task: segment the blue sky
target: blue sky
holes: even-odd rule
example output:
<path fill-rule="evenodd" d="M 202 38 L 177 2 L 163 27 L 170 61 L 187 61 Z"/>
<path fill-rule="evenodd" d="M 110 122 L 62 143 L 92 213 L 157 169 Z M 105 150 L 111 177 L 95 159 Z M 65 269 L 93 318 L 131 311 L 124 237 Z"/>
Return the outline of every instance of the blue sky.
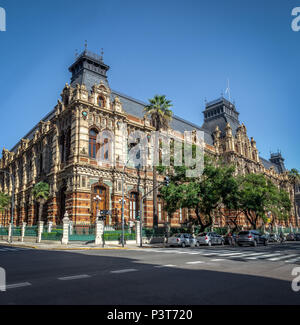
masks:
<path fill-rule="evenodd" d="M 226 88 L 227 79 L 230 79 L 231 95 L 240 114 L 240 121 L 245 123 L 249 137 L 253 136 L 261 155 L 269 159 L 269 152 L 280 149 L 285 158 L 286 168 L 300 168 L 299 158 L 300 154 L 299 136 L 300 114 L 299 104 L 300 92 L 300 32 L 295 32 L 291 29 L 292 9 L 300 5 L 300 1 L 284 0 L 257 1 L 225 0 L 153 0 L 149 1 L 121 0 L 60 0 L 42 1 L 0 0 L 0 6 L 6 10 L 7 20 L 7 32 L 0 32 L 0 108 L 1 112 L 0 133 L 0 146 L 10 149 L 43 117 L 55 106 L 65 83 L 70 81 L 70 74 L 67 69 L 73 62 L 76 49 L 82 50 L 87 39 L 89 49 L 98 53 L 104 48 L 104 62 L 110 65 L 109 80 L 111 88 L 144 101 L 158 93 L 167 95 L 172 101 L 175 114 L 202 126 L 205 97 L 209 101 L 218 98 Z"/>

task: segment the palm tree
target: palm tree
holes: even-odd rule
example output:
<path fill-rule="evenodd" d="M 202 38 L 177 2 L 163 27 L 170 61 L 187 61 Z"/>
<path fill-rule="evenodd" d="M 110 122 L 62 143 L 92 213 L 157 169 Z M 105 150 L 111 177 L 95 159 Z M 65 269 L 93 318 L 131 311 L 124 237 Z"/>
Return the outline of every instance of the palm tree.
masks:
<path fill-rule="evenodd" d="M 34 187 L 32 191 L 34 198 L 39 204 L 39 215 L 38 219 L 39 223 L 42 219 L 42 215 L 44 203 L 45 204 L 49 198 L 49 190 L 50 192 L 49 184 L 44 182 L 38 182 Z"/>
<path fill-rule="evenodd" d="M 300 175 L 298 170 L 294 168 L 290 170 L 288 176 L 290 181 L 294 188 L 294 207 L 296 222 L 297 228 L 298 226 L 298 222 L 297 209 L 295 196 L 296 190 L 296 186 L 300 181 Z"/>
<path fill-rule="evenodd" d="M 149 99 L 149 104 L 144 108 L 145 116 L 150 117 L 152 125 L 156 131 L 160 131 L 168 128 L 173 116 L 173 112 L 168 108 L 172 107 L 171 101 L 166 99 L 166 95 L 155 95 L 153 99 Z M 153 190 L 154 188 L 153 195 L 153 227 L 155 231 L 158 227 L 157 204 L 157 175 L 156 166 L 153 165 Z"/>

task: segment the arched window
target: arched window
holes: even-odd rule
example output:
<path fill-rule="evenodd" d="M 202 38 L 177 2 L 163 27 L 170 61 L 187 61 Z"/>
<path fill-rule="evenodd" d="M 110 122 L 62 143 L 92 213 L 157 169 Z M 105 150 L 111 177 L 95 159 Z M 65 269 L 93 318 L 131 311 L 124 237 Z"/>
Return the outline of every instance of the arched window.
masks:
<path fill-rule="evenodd" d="M 90 157 L 95 159 L 96 158 L 96 154 L 98 149 L 98 146 L 96 142 L 98 133 L 98 131 L 94 129 L 91 129 L 89 133 L 89 155 Z"/>
<path fill-rule="evenodd" d="M 100 107 L 104 107 L 105 105 L 105 101 L 103 97 L 101 96 L 99 96 L 98 99 L 98 104 Z"/>

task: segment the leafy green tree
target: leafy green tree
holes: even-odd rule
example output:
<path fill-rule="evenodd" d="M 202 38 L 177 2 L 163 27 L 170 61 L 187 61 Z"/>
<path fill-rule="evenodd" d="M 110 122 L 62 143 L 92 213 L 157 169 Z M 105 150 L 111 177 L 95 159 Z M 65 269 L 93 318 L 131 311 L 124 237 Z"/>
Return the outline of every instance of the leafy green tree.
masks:
<path fill-rule="evenodd" d="M 239 186 L 238 195 L 238 210 L 242 211 L 246 218 L 249 222 L 253 229 L 257 229 L 259 221 L 267 222 L 267 212 L 272 211 L 274 215 L 280 220 L 288 218 L 291 206 L 291 204 L 287 192 L 280 190 L 272 183 L 272 181 L 261 174 L 246 174 L 248 175 L 238 177 Z"/>
<path fill-rule="evenodd" d="M 172 119 L 173 113 L 170 109 L 172 106 L 171 101 L 166 99 L 166 95 L 155 95 L 153 99 L 149 99 L 149 104 L 144 108 L 145 116 L 150 117 L 152 124 L 155 128 L 156 131 L 160 131 L 164 129 L 167 129 Z M 157 203 L 157 175 L 156 166 L 153 166 L 153 186 L 154 190 L 153 195 L 153 226 L 156 230 L 158 226 Z"/>
<path fill-rule="evenodd" d="M 38 182 L 34 187 L 32 191 L 34 198 L 39 204 L 39 214 L 38 221 L 41 221 L 42 219 L 42 215 L 44 203 L 45 204 L 49 198 L 49 194 L 50 190 L 49 184 L 44 182 Z"/>
<path fill-rule="evenodd" d="M 214 218 L 223 205 L 228 203 L 233 196 L 236 189 L 236 185 L 233 174 L 235 168 L 231 166 L 227 166 L 220 161 L 218 162 L 214 161 L 207 156 L 204 156 L 204 169 L 201 177 L 193 178 L 185 178 L 185 167 L 174 167 L 175 173 L 170 175 L 170 181 L 173 186 L 168 195 L 165 195 L 164 191 L 168 191 L 162 188 L 161 193 L 167 205 L 171 205 L 173 209 L 177 206 L 194 210 L 197 218 L 194 220 L 194 224 L 200 226 L 200 232 L 202 232 L 208 227 L 212 226 Z"/>
<path fill-rule="evenodd" d="M 8 207 L 10 203 L 10 199 L 9 195 L 8 195 L 4 193 L 0 192 L 0 211 L 2 212 Z"/>
<path fill-rule="evenodd" d="M 0 211 L 1 213 L 5 212 L 5 210 L 9 207 L 10 203 L 10 199 L 9 195 L 8 195 L 4 193 L 0 192 Z M 3 223 L 3 220 L 2 221 Z"/>
<path fill-rule="evenodd" d="M 294 196 L 296 192 L 296 186 L 300 181 L 300 175 L 298 170 L 294 168 L 290 170 L 288 176 L 290 181 L 293 186 L 294 190 Z M 296 225 L 298 226 L 298 222 L 297 209 L 295 197 L 294 198 L 294 208 L 296 221 Z"/>

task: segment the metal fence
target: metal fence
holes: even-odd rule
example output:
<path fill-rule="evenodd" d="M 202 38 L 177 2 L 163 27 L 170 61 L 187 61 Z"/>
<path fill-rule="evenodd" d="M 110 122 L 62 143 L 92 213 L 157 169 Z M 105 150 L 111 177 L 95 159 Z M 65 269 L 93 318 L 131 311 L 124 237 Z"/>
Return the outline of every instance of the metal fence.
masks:
<path fill-rule="evenodd" d="M 37 237 L 38 233 L 38 231 L 37 226 L 29 226 L 31 227 L 26 227 L 25 230 L 25 234 L 23 235 L 30 237 Z"/>
<path fill-rule="evenodd" d="M 95 240 L 95 225 L 75 225 L 69 229 L 69 241 L 91 241 Z"/>
<path fill-rule="evenodd" d="M 2 235 L 7 236 L 8 234 L 8 227 L 0 227 L 0 235 Z"/>

